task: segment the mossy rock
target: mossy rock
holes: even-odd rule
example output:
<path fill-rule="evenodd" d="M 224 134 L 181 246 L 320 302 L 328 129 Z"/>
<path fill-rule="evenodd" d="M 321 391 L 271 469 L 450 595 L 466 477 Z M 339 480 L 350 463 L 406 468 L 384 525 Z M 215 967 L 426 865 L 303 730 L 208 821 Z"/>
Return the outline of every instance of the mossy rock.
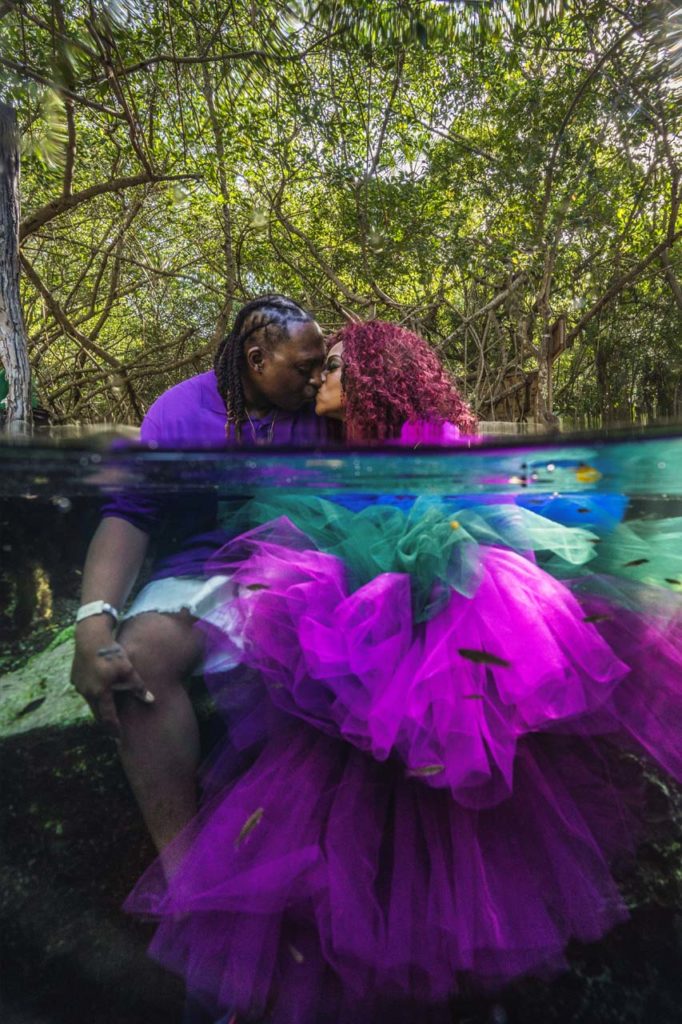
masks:
<path fill-rule="evenodd" d="M 123 914 L 121 907 L 127 893 L 155 855 L 120 765 L 115 743 L 98 729 L 85 702 L 68 682 L 74 649 L 72 631 L 66 630 L 46 649 L 30 658 L 21 668 L 0 676 L 0 760 L 2 764 L 3 798 L 0 808 L 0 957 L 6 969 L 2 981 L 3 1020 L 23 1024 L 180 1024 L 183 996 L 181 982 L 158 967 L 145 954 L 152 927 Z"/>
<path fill-rule="evenodd" d="M 38 729 L 71 725 L 85 721 L 91 718 L 88 706 L 70 683 L 70 672 L 74 651 L 73 637 L 64 639 L 32 657 L 20 668 L 0 676 L 0 737 L 6 737 Z"/>
<path fill-rule="evenodd" d="M 75 644 L 70 626 L 55 637 L 51 644 L 16 670 L 0 675 L 0 756 L 3 798 L 0 807 L 0 959 L 4 966 L 0 995 L 3 1023 L 14 1024 L 181 1024 L 184 1000 L 182 983 L 148 958 L 145 951 L 154 927 L 122 913 L 123 901 L 155 854 L 119 761 L 115 742 L 97 727 L 86 703 L 68 682 Z M 206 750 L 216 726 L 205 693 L 194 686 Z"/>

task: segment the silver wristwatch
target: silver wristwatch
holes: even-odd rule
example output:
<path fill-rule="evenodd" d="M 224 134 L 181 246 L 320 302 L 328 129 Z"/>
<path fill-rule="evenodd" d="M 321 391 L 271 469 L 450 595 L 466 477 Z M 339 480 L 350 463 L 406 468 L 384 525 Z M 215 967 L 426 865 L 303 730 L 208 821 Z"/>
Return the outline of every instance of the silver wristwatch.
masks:
<path fill-rule="evenodd" d="M 102 600 L 98 600 L 81 605 L 76 614 L 76 623 L 94 615 L 109 614 L 113 619 L 116 625 L 119 620 L 119 612 L 110 604 Z"/>

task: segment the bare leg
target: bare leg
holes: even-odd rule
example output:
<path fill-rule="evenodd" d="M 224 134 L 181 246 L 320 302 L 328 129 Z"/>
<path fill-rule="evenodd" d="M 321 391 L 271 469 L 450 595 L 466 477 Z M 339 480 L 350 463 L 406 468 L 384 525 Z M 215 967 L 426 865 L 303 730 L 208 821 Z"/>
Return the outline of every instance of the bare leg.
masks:
<path fill-rule="evenodd" d="M 192 627 L 194 620 L 187 612 L 168 614 L 148 612 L 125 622 L 118 638 L 147 687 L 155 696 L 154 704 L 145 704 L 127 694 L 120 696 L 119 715 L 121 725 L 120 756 L 129 781 L 155 845 L 160 852 L 194 816 L 197 807 L 196 774 L 200 753 L 197 721 L 184 684 L 201 660 L 201 638 Z"/>

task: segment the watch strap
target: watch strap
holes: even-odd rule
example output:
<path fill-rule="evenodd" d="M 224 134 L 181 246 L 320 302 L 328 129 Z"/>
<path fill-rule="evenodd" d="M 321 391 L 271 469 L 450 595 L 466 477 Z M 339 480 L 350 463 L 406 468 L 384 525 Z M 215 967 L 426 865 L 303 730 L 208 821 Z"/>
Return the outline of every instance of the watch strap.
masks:
<path fill-rule="evenodd" d="M 98 600 L 84 604 L 78 610 L 76 614 L 76 623 L 95 615 L 108 614 L 113 618 L 114 623 L 118 623 L 119 617 L 119 612 L 109 603 L 102 600 Z"/>

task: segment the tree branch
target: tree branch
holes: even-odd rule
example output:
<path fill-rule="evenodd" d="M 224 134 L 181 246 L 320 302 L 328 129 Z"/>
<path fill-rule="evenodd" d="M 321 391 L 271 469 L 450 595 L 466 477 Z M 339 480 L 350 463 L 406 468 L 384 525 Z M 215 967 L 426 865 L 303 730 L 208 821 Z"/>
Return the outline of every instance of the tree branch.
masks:
<path fill-rule="evenodd" d="M 666 248 L 661 254 L 661 261 L 665 270 L 665 275 L 678 308 L 682 311 L 682 287 L 670 260 L 669 252 Z"/>
<path fill-rule="evenodd" d="M 138 175 L 121 177 L 103 182 L 67 196 L 63 195 L 39 208 L 22 220 L 21 224 L 20 235 L 21 240 L 36 232 L 47 223 L 64 213 L 97 196 L 147 184 L 169 181 L 177 181 L 197 178 L 196 174 L 164 175 L 151 174 L 146 172 Z"/>
<path fill-rule="evenodd" d="M 329 279 L 349 301 L 362 307 L 366 307 L 371 304 L 371 300 L 358 295 L 346 286 L 336 274 L 319 250 L 303 231 L 296 227 L 282 211 L 279 198 L 273 203 L 273 209 L 277 217 L 289 233 L 301 239 L 308 250 Z"/>
<path fill-rule="evenodd" d="M 106 71 L 106 78 L 123 111 L 125 119 L 128 125 L 128 133 L 132 147 L 142 165 L 149 174 L 153 174 L 154 170 L 143 145 L 144 139 L 139 138 L 140 132 L 136 111 L 131 109 L 131 105 L 119 81 L 110 50 L 112 45 L 106 37 L 102 37 L 98 31 L 93 19 L 86 17 L 86 24 L 101 53 L 101 59 Z"/>
<path fill-rule="evenodd" d="M 0 66 L 6 67 L 21 76 L 27 77 L 54 90 L 61 96 L 65 98 L 70 98 L 82 105 L 120 120 L 126 119 L 122 112 L 91 100 L 86 97 L 67 88 L 61 83 L 46 77 L 26 64 L 14 62 L 3 57 L 0 61 Z"/>
<path fill-rule="evenodd" d="M 21 260 L 22 266 L 27 278 L 44 299 L 47 307 L 55 320 L 69 336 L 79 343 L 81 347 L 92 354 L 96 355 L 108 365 L 118 371 L 122 369 L 120 361 L 76 328 L 42 280 L 33 266 L 22 253 Z"/>
<path fill-rule="evenodd" d="M 304 50 L 290 54 L 254 48 L 239 50 L 232 50 L 224 51 L 218 54 L 204 54 L 193 56 L 177 56 L 172 53 L 164 53 L 155 55 L 137 62 L 127 67 L 120 68 L 117 73 L 120 78 L 162 63 L 174 63 L 178 65 L 194 66 L 203 64 L 218 63 L 231 60 L 245 60 L 255 58 L 280 62 L 299 62 L 335 36 L 339 34 L 341 30 L 337 29 L 315 41 Z M 100 78 L 87 84 L 96 85 L 105 82 L 107 78 Z"/>
<path fill-rule="evenodd" d="M 394 102 L 402 80 L 402 75 L 404 63 L 404 52 L 401 52 L 398 58 L 395 76 L 391 93 L 385 111 L 370 169 L 369 168 L 368 177 L 372 177 L 375 173 L 378 165 L 383 144 Z"/>
<path fill-rule="evenodd" d="M 620 277 L 593 305 L 573 328 L 566 334 L 565 347 L 569 346 L 573 341 L 584 329 L 587 324 L 616 296 L 626 287 L 639 277 L 642 272 L 646 269 L 675 243 L 682 235 L 682 229 L 679 229 L 671 238 L 667 238 L 657 245 L 644 259 L 640 261 L 628 272 Z"/>
<path fill-rule="evenodd" d="M 43 297 L 49 310 L 55 319 L 67 334 L 80 344 L 81 348 L 93 355 L 97 355 L 108 365 L 117 371 L 125 387 L 135 414 L 141 419 L 144 414 L 129 378 L 127 368 L 117 359 L 100 346 L 90 337 L 84 334 L 75 327 L 29 261 L 22 254 L 21 262 L 27 277 Z"/>
<path fill-rule="evenodd" d="M 594 80 L 599 74 L 603 66 L 637 30 L 634 26 L 616 40 L 599 58 L 583 79 L 568 107 L 560 125 L 553 145 L 545 174 L 545 189 L 538 219 L 538 224 L 543 225 L 549 205 L 558 156 L 563 142 L 564 135 L 574 113 Z"/>
<path fill-rule="evenodd" d="M 431 124 L 413 116 L 412 121 L 420 126 L 475 155 L 480 156 L 484 158 L 494 165 L 499 165 L 500 161 L 489 152 L 471 144 L 461 136 L 452 132 L 438 128 Z"/>

